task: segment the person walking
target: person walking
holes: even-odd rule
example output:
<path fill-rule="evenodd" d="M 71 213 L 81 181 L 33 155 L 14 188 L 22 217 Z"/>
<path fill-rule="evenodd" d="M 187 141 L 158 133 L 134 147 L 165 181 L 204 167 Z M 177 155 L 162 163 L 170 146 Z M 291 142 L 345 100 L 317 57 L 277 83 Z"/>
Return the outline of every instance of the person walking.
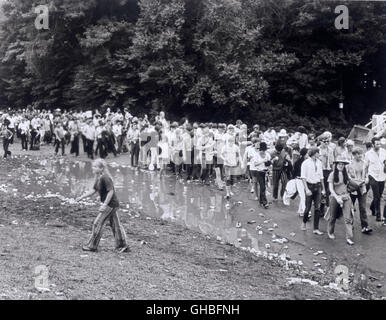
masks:
<path fill-rule="evenodd" d="M 370 183 L 371 188 L 373 193 L 373 201 L 371 202 L 370 209 L 372 212 L 373 216 L 376 216 L 376 221 L 380 222 L 386 218 L 386 216 L 381 217 L 381 212 L 380 208 L 381 202 L 381 198 L 384 190 L 386 175 L 386 150 L 381 147 L 381 142 L 379 137 L 373 137 L 372 142 L 373 147 L 365 156 L 365 161 L 366 183 Z"/>
<path fill-rule="evenodd" d="M 57 155 L 59 150 L 60 147 L 62 151 L 62 156 L 66 155 L 65 154 L 65 131 L 61 122 L 60 122 L 58 123 L 57 123 L 54 131 L 55 139 L 55 155 Z"/>
<path fill-rule="evenodd" d="M 363 151 L 361 148 L 357 147 L 352 150 L 353 159 L 347 167 L 347 172 L 350 179 L 355 187 L 355 190 L 350 191 L 350 196 L 352 200 L 354 206 L 357 199 L 358 202 L 362 232 L 368 234 L 373 230 L 369 226 L 368 222 L 366 209 L 367 195 L 367 191 L 365 181 L 366 180 L 365 171 L 364 161 L 362 157 Z"/>
<path fill-rule="evenodd" d="M 126 238 L 126 233 L 123 226 L 120 221 L 118 213 L 119 205 L 119 201 L 115 192 L 113 181 L 111 176 L 108 170 L 106 162 L 102 159 L 98 159 L 93 161 L 92 168 L 93 172 L 95 175 L 95 181 L 92 189 L 75 200 L 78 201 L 93 195 L 98 192 L 102 203 L 97 218 L 93 221 L 92 234 L 87 243 L 81 248 L 85 251 L 97 251 L 98 246 L 102 235 L 105 223 L 109 220 L 115 240 L 116 250 L 120 253 L 129 251 Z"/>
<path fill-rule="evenodd" d="M 334 171 L 330 175 L 328 179 L 330 192 L 330 206 L 328 222 L 328 237 L 331 239 L 335 239 L 334 230 L 336 221 L 339 216 L 340 209 L 343 213 L 346 232 L 346 240 L 347 244 L 352 245 L 354 244 L 353 239 L 353 223 L 352 204 L 347 187 L 349 180 L 348 174 L 345 166 L 350 163 L 347 159 L 342 156 L 338 156 L 334 162 Z"/>
<path fill-rule="evenodd" d="M 303 222 L 301 226 L 301 230 L 306 230 L 306 224 L 308 220 L 308 214 L 311 209 L 312 203 L 313 201 L 314 205 L 314 218 L 313 233 L 319 235 L 324 234 L 319 229 L 320 209 L 320 205 L 321 197 L 325 192 L 323 181 L 322 162 L 318 159 L 319 155 L 319 148 L 311 148 L 308 153 L 310 157 L 304 161 L 301 166 L 301 179 L 303 179 L 303 182 L 306 193 L 306 206 L 305 210 L 303 214 Z"/>
<path fill-rule="evenodd" d="M 258 143 L 260 142 L 256 141 L 254 147 L 254 152 L 249 154 L 251 155 L 250 161 L 250 170 L 253 180 L 256 192 L 256 194 L 259 189 L 259 195 L 258 200 L 259 198 L 260 205 L 267 209 L 269 208 L 268 202 L 266 196 L 266 174 L 271 164 L 271 158 L 267 150 L 268 148 L 265 142 Z"/>
<path fill-rule="evenodd" d="M 8 128 L 6 124 L 3 124 L 0 130 L 0 136 L 3 138 L 3 142 L 4 158 L 7 158 L 7 156 L 11 156 L 11 151 L 8 150 L 9 146 L 10 143 L 13 136 L 13 135 L 12 131 Z"/>

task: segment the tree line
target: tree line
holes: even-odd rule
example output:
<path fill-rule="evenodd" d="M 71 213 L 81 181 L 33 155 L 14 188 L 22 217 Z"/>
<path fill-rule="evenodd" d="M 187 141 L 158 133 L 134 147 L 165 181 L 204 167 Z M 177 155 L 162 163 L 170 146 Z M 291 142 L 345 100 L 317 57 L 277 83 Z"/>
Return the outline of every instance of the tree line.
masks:
<path fill-rule="evenodd" d="M 0 107 L 25 107 L 30 104 L 40 108 L 86 109 L 127 108 L 138 114 L 146 113 L 151 116 L 164 109 L 173 120 L 185 116 L 192 120 L 209 121 L 230 121 L 241 119 L 248 123 L 258 122 L 264 126 L 293 127 L 303 123 L 308 129 L 320 130 L 333 127 L 347 130 L 352 123 L 366 123 L 372 113 L 383 111 L 386 94 L 382 86 L 386 86 L 385 42 L 386 6 L 384 2 L 360 2 L 342 1 L 350 10 L 350 29 L 337 31 L 334 23 L 337 16 L 334 11 L 338 3 L 318 0 L 141 0 L 3 0 L 0 15 Z M 46 3 L 49 8 L 49 30 L 37 30 L 34 25 L 36 17 L 34 7 Z M 337 107 L 342 100 L 344 104 L 343 112 Z"/>

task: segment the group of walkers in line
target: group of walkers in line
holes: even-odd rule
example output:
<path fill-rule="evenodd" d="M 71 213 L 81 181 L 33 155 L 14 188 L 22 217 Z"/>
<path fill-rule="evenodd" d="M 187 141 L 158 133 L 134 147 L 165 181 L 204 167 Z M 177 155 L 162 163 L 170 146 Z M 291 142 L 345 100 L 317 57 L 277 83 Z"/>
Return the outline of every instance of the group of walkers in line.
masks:
<path fill-rule="evenodd" d="M 65 155 L 66 146 L 70 144 L 70 153 L 79 157 L 81 143 L 84 151 L 91 160 L 97 157 L 104 159 L 111 153 L 116 157 L 124 152 L 130 155 L 129 165 L 136 169 L 159 170 L 161 176 L 170 170 L 177 178 L 209 185 L 214 185 L 221 190 L 225 189 L 225 198 L 233 197 L 233 185 L 243 180 L 248 181 L 251 192 L 262 207 L 269 208 L 267 189 L 272 188 L 272 202 L 278 201 L 279 195 L 285 204 L 289 205 L 291 199 L 299 198 L 298 212 L 302 219 L 301 229 L 306 231 L 313 204 L 313 234 L 318 235 L 324 234 L 319 229 L 319 221 L 322 216 L 328 221 L 327 234 L 330 239 L 334 239 L 335 221 L 343 215 L 347 243 L 353 245 L 353 222 L 356 202 L 358 202 L 362 233 L 371 234 L 372 230 L 367 213 L 367 194 L 372 191 L 370 210 L 376 221 L 385 224 L 386 206 L 381 211 L 381 204 L 386 176 L 386 150 L 380 145 L 384 135 L 375 136 L 364 148 L 355 146 L 354 142 L 343 137 L 334 142 L 332 134 L 327 131 L 318 136 L 299 126 L 295 132 L 289 133 L 284 129 L 267 128 L 264 132 L 257 123 L 249 133 L 247 124 L 238 119 L 235 124 L 190 122 L 186 119 L 176 122 L 167 121 L 162 111 L 150 122 L 147 116 L 141 117 L 132 116 L 127 109 L 115 113 L 108 109 L 102 116 L 98 111 L 76 112 L 22 110 L 0 114 L 1 128 L 5 158 L 11 154 L 8 149 L 15 137 L 20 138 L 23 150 L 38 150 L 41 144 L 53 144 L 55 153 Z M 118 234 L 122 233 L 113 209 L 116 225 Z M 96 171 L 104 166 L 98 162 Z M 111 184 L 104 179 L 103 184 Z"/>

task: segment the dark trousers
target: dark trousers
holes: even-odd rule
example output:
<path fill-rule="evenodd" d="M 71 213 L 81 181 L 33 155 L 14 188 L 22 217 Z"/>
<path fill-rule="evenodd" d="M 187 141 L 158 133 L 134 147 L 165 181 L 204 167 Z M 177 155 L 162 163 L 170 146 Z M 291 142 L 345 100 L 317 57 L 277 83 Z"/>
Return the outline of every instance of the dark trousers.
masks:
<path fill-rule="evenodd" d="M 3 139 L 3 146 L 4 154 L 4 158 L 7 158 L 8 155 L 11 155 L 11 152 L 8 150 L 10 142 L 10 139 L 4 138 Z"/>
<path fill-rule="evenodd" d="M 92 140 L 86 139 L 86 144 L 85 142 L 86 147 L 86 151 L 88 156 L 88 158 L 94 159 L 94 140 Z"/>
<path fill-rule="evenodd" d="M 202 166 L 202 172 L 201 177 L 200 177 L 203 182 L 208 183 L 209 183 L 209 175 L 211 168 L 212 165 L 211 164 L 207 164 L 204 166 Z"/>
<path fill-rule="evenodd" d="M 28 139 L 26 134 L 21 134 L 21 138 L 22 150 L 28 150 Z"/>
<path fill-rule="evenodd" d="M 358 190 L 357 192 L 358 194 L 356 195 L 350 194 L 351 199 L 354 207 L 355 205 L 355 201 L 358 200 L 359 210 L 360 214 L 361 226 L 363 228 L 368 227 L 368 222 L 367 218 L 366 205 L 367 194 L 366 192 L 363 196 Z"/>
<path fill-rule="evenodd" d="M 9 128 L 9 129 L 13 134 L 9 142 L 11 143 L 9 144 L 13 144 L 14 142 L 15 133 L 15 129 L 13 128 Z"/>
<path fill-rule="evenodd" d="M 186 157 L 187 159 L 185 165 L 185 169 L 187 173 L 187 178 L 188 180 L 192 179 L 193 168 L 194 158 L 194 154 L 193 150 L 189 151 L 186 151 Z"/>
<path fill-rule="evenodd" d="M 87 152 L 87 138 L 82 134 L 81 136 L 83 144 L 83 150 L 86 154 Z"/>
<path fill-rule="evenodd" d="M 118 147 L 117 152 L 120 153 L 122 152 L 122 147 L 124 139 L 124 136 L 123 135 L 119 135 L 116 139 L 117 139 Z"/>
<path fill-rule="evenodd" d="M 380 182 L 375 180 L 372 176 L 369 176 L 369 181 L 373 194 L 373 199 L 371 203 L 370 208 L 374 215 L 376 215 L 378 219 L 379 218 L 381 217 L 381 209 L 380 211 L 381 198 L 384 190 L 385 182 L 385 181 Z"/>
<path fill-rule="evenodd" d="M 62 151 L 62 155 L 66 154 L 65 153 L 65 140 L 64 138 L 60 139 L 57 138 L 55 142 L 55 153 L 57 154 L 60 147 L 61 147 Z"/>
<path fill-rule="evenodd" d="M 32 149 L 35 143 L 35 139 L 37 135 L 37 132 L 34 130 L 32 130 L 31 133 L 30 148 L 31 149 Z"/>
<path fill-rule="evenodd" d="M 278 198 L 279 183 L 281 180 L 281 187 L 280 196 L 283 197 L 285 190 L 287 182 L 287 176 L 284 170 L 280 169 L 278 170 L 274 169 L 273 172 L 272 181 L 273 179 L 273 198 L 276 199 Z"/>
<path fill-rule="evenodd" d="M 70 153 L 73 154 L 74 152 L 76 156 L 79 156 L 79 135 L 75 135 L 73 138 L 73 141 L 71 143 L 71 149 Z"/>
<path fill-rule="evenodd" d="M 328 207 L 329 205 L 329 195 L 330 197 L 329 185 L 328 180 L 327 182 L 329 176 L 332 171 L 333 170 L 323 170 L 323 180 L 324 186 L 326 193 L 325 198 L 325 202 L 321 207 L 321 212 L 324 212 L 324 207 Z"/>
<path fill-rule="evenodd" d="M 320 210 L 321 192 L 322 188 L 321 183 L 312 184 L 308 183 L 307 184 L 307 185 L 309 189 L 312 193 L 310 196 L 306 196 L 306 207 L 303 216 L 303 221 L 305 224 L 308 220 L 308 213 L 310 212 L 312 205 L 312 201 L 314 204 L 314 230 L 318 229 L 319 227 Z"/>
<path fill-rule="evenodd" d="M 131 147 L 130 151 L 131 155 L 131 166 L 136 167 L 138 166 L 139 153 L 140 149 L 139 148 L 139 143 L 138 141 L 136 142 L 131 142 Z"/>
<path fill-rule="evenodd" d="M 262 171 L 257 171 L 251 170 L 250 173 L 252 177 L 254 184 L 256 194 L 258 189 L 259 191 L 259 200 L 260 204 L 265 205 L 267 204 L 266 191 L 266 172 Z M 258 187 L 259 184 L 259 189 Z"/>

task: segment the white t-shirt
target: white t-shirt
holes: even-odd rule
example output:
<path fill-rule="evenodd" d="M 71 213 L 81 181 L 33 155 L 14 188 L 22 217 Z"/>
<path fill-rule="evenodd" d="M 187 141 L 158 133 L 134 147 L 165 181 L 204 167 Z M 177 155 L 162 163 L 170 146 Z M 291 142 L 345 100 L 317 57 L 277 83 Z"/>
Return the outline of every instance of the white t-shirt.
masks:
<path fill-rule="evenodd" d="M 236 145 L 235 144 L 231 146 L 227 144 L 223 147 L 223 148 L 221 153 L 224 159 L 224 165 L 233 167 L 237 166 L 238 162 L 239 147 Z"/>
<path fill-rule="evenodd" d="M 161 150 L 161 152 L 159 156 L 162 159 L 169 159 L 170 154 L 169 147 L 168 143 L 166 142 L 160 142 L 159 141 L 158 146 Z"/>
<path fill-rule="evenodd" d="M 386 177 L 386 175 L 384 172 L 384 162 L 386 159 L 386 150 L 382 148 L 380 148 L 378 153 L 373 150 L 373 149 L 369 151 L 365 154 L 365 164 L 366 168 L 368 165 L 368 175 L 373 177 L 376 181 L 380 182 L 385 181 Z"/>
<path fill-rule="evenodd" d="M 246 151 L 245 151 L 247 158 L 247 165 L 250 165 L 251 160 L 254 156 L 254 153 L 257 152 L 254 146 L 252 145 L 246 147 Z"/>
<path fill-rule="evenodd" d="M 259 150 L 258 152 L 255 148 L 254 150 L 250 161 L 250 170 L 255 171 L 263 171 L 267 170 L 267 168 L 264 163 L 271 160 L 271 157 L 268 152 L 265 152 L 265 156 L 263 158 L 261 155 Z"/>

